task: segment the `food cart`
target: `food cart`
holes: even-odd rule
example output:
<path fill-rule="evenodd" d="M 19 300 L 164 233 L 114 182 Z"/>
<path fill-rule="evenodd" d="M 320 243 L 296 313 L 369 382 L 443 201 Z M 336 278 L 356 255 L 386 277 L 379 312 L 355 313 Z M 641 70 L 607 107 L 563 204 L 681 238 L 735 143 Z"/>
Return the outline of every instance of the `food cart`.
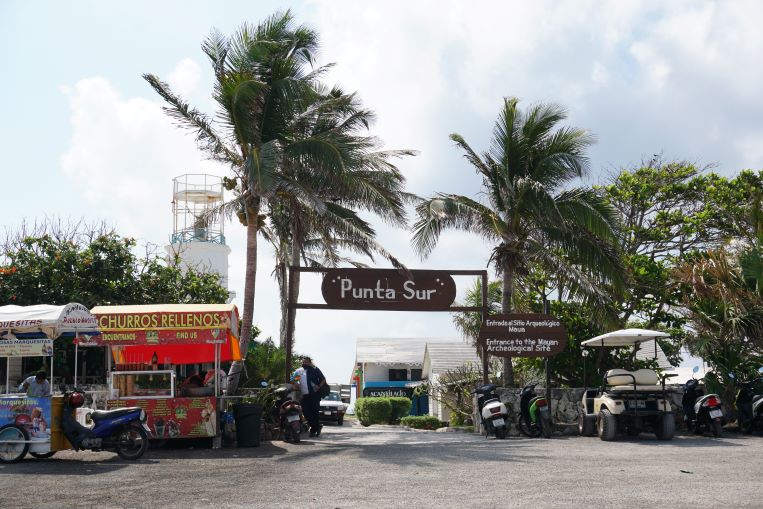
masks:
<path fill-rule="evenodd" d="M 63 399 L 62 395 L 53 395 L 53 364 L 54 340 L 67 337 L 81 338 L 92 337 L 98 334 L 96 319 L 84 305 L 72 303 L 62 306 L 43 305 L 29 306 L 0 306 L 0 357 L 6 357 L 6 394 L 0 397 L 0 462 L 13 462 L 21 460 L 28 452 L 37 457 L 49 457 L 56 451 L 71 448 L 60 427 Z M 50 374 L 51 394 L 43 397 L 32 397 L 16 391 L 16 380 L 12 385 L 10 378 L 10 359 L 34 356 L 50 358 Z"/>
<path fill-rule="evenodd" d="M 241 360 L 238 337 L 238 311 L 235 305 L 178 304 L 174 305 L 101 306 L 91 310 L 97 319 L 101 335 L 93 338 L 93 344 L 110 346 L 113 366 L 109 366 L 109 398 L 106 403 L 108 409 L 135 406 L 143 408 L 148 415 L 148 424 L 157 439 L 196 438 L 219 436 L 218 414 L 221 407 L 220 363 Z M 178 383 L 177 366 L 209 363 L 213 362 L 215 375 L 207 386 L 189 386 Z"/>

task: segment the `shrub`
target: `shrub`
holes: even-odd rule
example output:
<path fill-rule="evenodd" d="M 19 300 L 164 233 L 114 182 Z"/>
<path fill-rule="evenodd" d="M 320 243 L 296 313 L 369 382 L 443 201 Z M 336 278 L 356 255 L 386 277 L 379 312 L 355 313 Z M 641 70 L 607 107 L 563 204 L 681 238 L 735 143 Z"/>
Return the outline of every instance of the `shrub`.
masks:
<path fill-rule="evenodd" d="M 416 429 L 424 429 L 433 430 L 442 427 L 442 422 L 434 416 L 423 415 L 421 416 L 409 416 L 401 418 L 401 424 Z"/>
<path fill-rule="evenodd" d="M 362 425 L 367 426 L 374 424 L 385 424 L 389 422 L 392 414 L 392 406 L 388 398 L 381 398 L 365 397 L 356 399 L 355 410 L 357 416 Z"/>
<path fill-rule="evenodd" d="M 408 415 L 411 407 L 412 403 L 411 399 L 404 397 L 392 397 L 384 399 L 389 399 L 391 406 L 391 416 L 390 423 L 396 423 L 400 422 L 400 419 Z"/>

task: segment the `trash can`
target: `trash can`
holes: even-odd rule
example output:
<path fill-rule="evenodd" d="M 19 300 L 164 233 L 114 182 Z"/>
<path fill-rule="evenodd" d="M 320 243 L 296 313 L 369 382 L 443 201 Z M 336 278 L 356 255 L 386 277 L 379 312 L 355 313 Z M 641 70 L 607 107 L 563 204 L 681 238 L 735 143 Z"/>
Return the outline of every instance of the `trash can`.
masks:
<path fill-rule="evenodd" d="M 254 447 L 259 446 L 260 438 L 260 425 L 262 409 L 261 404 L 245 403 L 233 405 L 233 411 L 236 427 L 236 435 L 237 447 Z"/>

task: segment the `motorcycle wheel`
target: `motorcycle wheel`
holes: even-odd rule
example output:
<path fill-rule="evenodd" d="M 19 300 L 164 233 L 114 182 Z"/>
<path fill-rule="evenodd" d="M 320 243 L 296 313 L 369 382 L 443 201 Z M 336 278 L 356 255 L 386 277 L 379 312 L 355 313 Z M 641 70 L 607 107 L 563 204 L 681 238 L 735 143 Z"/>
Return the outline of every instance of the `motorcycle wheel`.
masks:
<path fill-rule="evenodd" d="M 29 436 L 27 431 L 21 427 L 14 424 L 11 424 L 0 428 L 0 463 L 15 463 L 23 459 L 30 447 L 29 440 Z M 5 441 L 15 441 L 13 442 L 27 441 L 27 443 L 1 443 Z"/>
<path fill-rule="evenodd" d="M 550 417 L 542 417 L 539 421 L 539 425 L 542 436 L 547 439 L 551 438 L 552 434 L 552 422 Z"/>
<path fill-rule="evenodd" d="M 141 427 L 130 427 L 125 429 L 118 435 L 116 449 L 117 454 L 122 458 L 126 460 L 137 460 L 144 454 L 149 444 L 149 440 L 145 430 Z"/>
<path fill-rule="evenodd" d="M 496 439 L 505 439 L 507 435 L 507 429 L 504 427 L 500 427 L 502 428 L 497 428 L 495 429 L 495 433 Z"/>
<path fill-rule="evenodd" d="M 46 459 L 51 457 L 57 452 L 55 451 L 51 451 L 45 453 L 29 452 L 31 453 L 29 454 L 38 459 Z"/>
<path fill-rule="evenodd" d="M 717 438 L 722 436 L 722 429 L 721 422 L 718 420 L 713 420 L 710 425 L 713 436 Z"/>
<path fill-rule="evenodd" d="M 528 423 L 524 416 L 522 414 L 519 418 L 518 425 L 521 433 L 531 438 L 536 438 L 540 436 L 542 431 L 537 424 L 532 423 Z"/>
<path fill-rule="evenodd" d="M 291 434 L 293 439 L 293 443 L 300 443 L 301 437 L 301 423 L 300 425 L 297 421 L 298 426 L 291 426 Z"/>

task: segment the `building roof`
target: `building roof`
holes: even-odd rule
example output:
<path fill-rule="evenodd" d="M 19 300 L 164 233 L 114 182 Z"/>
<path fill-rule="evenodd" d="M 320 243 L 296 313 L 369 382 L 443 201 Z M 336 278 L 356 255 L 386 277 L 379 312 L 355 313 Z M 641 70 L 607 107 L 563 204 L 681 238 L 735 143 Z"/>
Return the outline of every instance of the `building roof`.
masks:
<path fill-rule="evenodd" d="M 449 343 L 427 343 L 425 350 L 426 375 L 438 375 L 443 372 L 457 368 L 468 362 L 472 362 L 481 367 L 481 361 L 476 352 L 473 346 L 462 341 Z"/>
<path fill-rule="evenodd" d="M 414 366 L 423 366 L 425 348 L 427 344 L 454 343 L 464 343 L 460 338 L 443 338 L 409 337 L 407 338 L 358 338 L 356 344 L 356 363 L 371 363 L 387 365 L 396 364 L 406 364 Z"/>

